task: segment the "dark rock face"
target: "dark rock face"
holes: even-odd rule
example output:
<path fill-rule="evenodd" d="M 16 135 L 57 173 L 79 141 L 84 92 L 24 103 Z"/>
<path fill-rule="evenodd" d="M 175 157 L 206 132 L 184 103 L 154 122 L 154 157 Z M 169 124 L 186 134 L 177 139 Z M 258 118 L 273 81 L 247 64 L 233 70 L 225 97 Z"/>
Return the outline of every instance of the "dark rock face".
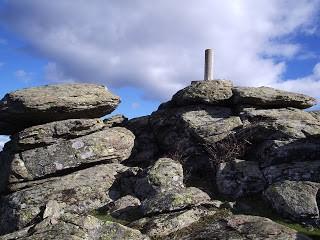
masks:
<path fill-rule="evenodd" d="M 0 101 L 0 126 L 5 125 L 7 128 L 1 128 L 0 134 L 6 135 L 16 133 L 27 127 L 59 120 L 78 118 L 94 118 L 101 117 L 113 111 L 120 102 L 120 98 L 107 91 L 105 87 L 91 84 L 64 84 L 62 85 L 53 85 L 19 90 L 8 94 Z"/>
<path fill-rule="evenodd" d="M 263 169 L 263 174 L 268 183 L 271 184 L 277 182 L 281 182 L 285 180 L 298 181 L 303 181 L 320 182 L 320 161 L 307 161 L 303 162 L 296 162 L 270 166 Z"/>
<path fill-rule="evenodd" d="M 285 217 L 290 218 L 294 220 L 312 220 L 319 218 L 319 212 L 318 205 L 316 200 L 318 191 L 320 187 L 320 183 L 307 182 L 301 181 L 296 182 L 290 181 L 285 181 L 283 182 L 279 182 L 272 185 L 263 193 L 265 197 L 279 213 Z"/>
<path fill-rule="evenodd" d="M 128 164 L 136 166 L 147 167 L 154 163 L 158 159 L 159 155 L 159 150 L 157 142 L 150 125 L 150 116 L 145 116 L 143 117 L 135 118 L 128 121 L 126 128 L 133 132 L 135 136 L 135 143 L 133 151 L 129 160 L 128 159 Z"/>
<path fill-rule="evenodd" d="M 239 105 L 245 105 L 258 106 L 264 108 L 279 108 L 292 107 L 302 109 L 308 108 L 314 106 L 316 103 L 316 99 L 313 98 L 306 95 L 288 92 L 267 87 L 260 87 L 256 88 L 250 87 L 238 87 L 233 89 L 233 100 L 234 104 Z"/>
<path fill-rule="evenodd" d="M 221 193 L 235 199 L 241 197 L 254 194 L 263 191 L 266 185 L 266 182 L 257 162 L 247 161 L 237 159 L 232 162 L 228 162 L 220 163 L 217 173 L 216 183 L 220 193 Z"/>

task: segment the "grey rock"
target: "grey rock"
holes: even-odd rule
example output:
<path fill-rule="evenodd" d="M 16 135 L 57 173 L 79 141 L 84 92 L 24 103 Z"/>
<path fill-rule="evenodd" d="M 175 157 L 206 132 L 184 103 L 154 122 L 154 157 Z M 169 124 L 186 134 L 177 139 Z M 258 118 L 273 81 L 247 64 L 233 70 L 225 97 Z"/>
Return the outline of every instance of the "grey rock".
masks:
<path fill-rule="evenodd" d="M 142 217 L 142 213 L 140 209 L 140 207 L 141 203 L 139 199 L 135 197 L 130 195 L 125 195 L 127 196 L 122 197 L 114 202 L 110 203 L 109 206 L 111 206 L 109 210 L 110 215 L 115 218 L 120 219 L 131 222 L 131 221 L 136 219 Z"/>
<path fill-rule="evenodd" d="M 273 240 L 309 240 L 311 239 L 299 233 L 294 230 L 279 224 L 267 218 L 257 216 L 241 215 L 222 215 L 223 216 L 218 216 L 212 219 L 210 218 L 205 222 L 205 218 L 201 225 L 197 223 L 188 227 L 188 229 L 184 229 L 180 232 L 174 233 L 164 238 L 165 240 L 169 239 L 190 240 L 210 239 L 221 240 L 228 240 L 232 239 L 243 240 L 253 239 L 258 240 L 266 240 L 264 239 Z"/>
<path fill-rule="evenodd" d="M 135 194 L 143 199 L 162 192 L 168 191 L 179 190 L 184 188 L 183 179 L 183 169 L 181 164 L 169 158 L 161 158 L 156 161 L 154 165 L 149 169 L 147 171 L 145 176 L 137 179 L 135 187 Z"/>
<path fill-rule="evenodd" d="M 128 129 L 116 127 L 96 132 L 88 135 L 46 146 L 24 151 L 18 154 L 15 154 L 7 159 L 6 160 L 10 167 L 11 171 L 9 178 L 10 183 L 41 178 L 45 176 L 52 175 L 65 170 L 75 168 L 83 165 L 101 162 L 121 162 L 129 157 L 134 144 L 134 136 Z"/>
<path fill-rule="evenodd" d="M 287 181 L 275 183 L 265 190 L 264 195 L 266 200 L 270 202 L 273 207 L 279 214 L 297 221 L 309 220 L 319 218 L 319 210 L 317 205 L 316 196 L 318 191 L 320 187 L 319 183 L 308 182 L 302 181 L 294 182 L 296 181 Z"/>
<path fill-rule="evenodd" d="M 221 105 L 226 105 L 230 104 L 230 99 L 232 96 L 232 88 L 233 86 L 231 81 L 225 80 L 211 80 L 209 81 L 195 81 L 190 85 L 174 94 L 171 101 L 174 105 L 178 106 L 182 106 L 194 104 L 200 104 Z"/>
<path fill-rule="evenodd" d="M 264 108 L 281 108 L 292 107 L 302 109 L 308 108 L 314 106 L 316 103 L 316 99 L 306 95 L 284 91 L 268 87 L 260 87 L 256 88 L 252 87 L 237 87 L 233 89 L 233 100 L 234 104 L 239 105 L 245 105 L 258 106 Z"/>
<path fill-rule="evenodd" d="M 149 123 L 149 116 L 144 116 L 142 117 L 130 119 L 126 125 L 126 129 L 127 128 L 133 132 L 136 137 L 135 144 L 131 157 L 126 163 L 134 166 L 147 167 L 153 164 L 158 158 L 159 154 L 159 150 L 157 142 Z"/>
<path fill-rule="evenodd" d="M 320 110 L 316 111 L 311 111 L 310 114 L 312 114 L 313 118 L 314 116 L 320 123 Z"/>
<path fill-rule="evenodd" d="M 160 215 L 148 218 L 143 218 L 129 224 L 129 228 L 130 227 L 138 229 L 145 234 L 153 238 L 159 238 L 164 237 L 172 233 L 182 229 L 188 227 L 192 224 L 198 222 L 202 218 L 206 216 L 214 215 L 215 211 L 213 210 L 209 211 L 205 209 L 195 208 L 196 209 L 185 210 L 175 213 L 162 214 Z"/>
<path fill-rule="evenodd" d="M 116 240 L 120 239 L 127 240 L 137 239 L 138 240 L 146 240 L 150 239 L 137 230 L 129 228 L 118 223 L 106 221 L 102 221 L 92 216 L 83 216 L 69 213 L 62 215 L 54 224 L 48 219 L 43 220 L 31 228 L 27 228 L 23 230 L 8 234 L 0 237 L 0 240 L 11 240 L 15 239 L 34 240 L 41 240 L 45 239 L 56 240 L 54 239 L 69 240 L 71 239 L 76 240 L 86 239 L 95 240 L 106 240 L 104 239 Z"/>
<path fill-rule="evenodd" d="M 307 138 L 314 137 L 320 137 L 320 124 L 314 121 L 295 120 L 285 119 L 276 119 L 278 120 L 256 122 L 246 125 L 245 128 L 238 131 L 237 136 L 240 138 L 244 138 L 248 140 L 252 143 L 260 143 L 267 140 L 287 140 Z"/>
<path fill-rule="evenodd" d="M 256 148 L 252 157 L 250 158 L 254 161 L 258 161 L 261 167 L 266 167 L 279 164 L 292 162 L 315 161 L 319 160 L 320 152 L 320 138 L 309 138 L 305 139 L 301 139 L 279 140 L 268 140 L 264 142 Z"/>
<path fill-rule="evenodd" d="M 144 215 L 156 214 L 161 213 L 167 213 L 171 211 L 182 210 L 188 207 L 197 206 L 210 202 L 210 197 L 204 192 L 197 188 L 193 187 L 188 187 L 190 188 L 185 188 L 178 191 L 167 192 L 159 193 L 156 195 L 146 199 L 142 202 L 141 207 Z"/>
<path fill-rule="evenodd" d="M 80 214 L 89 212 L 99 208 L 112 201 L 108 194 L 109 190 L 114 183 L 118 175 L 129 169 L 121 164 L 104 164 L 82 170 L 60 177 L 51 178 L 30 182 L 14 184 L 9 186 L 9 189 L 16 191 L 0 198 L 0 234 L 7 233 L 30 225 L 41 215 L 48 201 L 55 201 L 62 205 L 62 211 L 76 213 Z"/>
<path fill-rule="evenodd" d="M 268 109 L 262 109 L 248 108 L 244 108 L 240 113 L 241 119 L 247 119 L 254 122 L 260 121 L 271 120 L 277 120 L 281 119 L 286 120 L 295 120 L 306 121 L 315 122 L 318 120 L 312 112 L 306 112 L 306 111 L 295 108 L 290 108 Z"/>
<path fill-rule="evenodd" d="M 200 110 L 192 110 L 187 112 L 182 115 L 182 120 L 185 124 L 186 127 L 190 130 L 192 134 L 200 140 L 209 143 L 217 142 L 223 139 L 229 135 L 231 131 L 242 126 L 242 122 L 238 116 L 232 116 L 231 109 L 225 108 L 219 108 L 207 108 Z"/>
<path fill-rule="evenodd" d="M 266 180 L 267 180 L 268 184 L 271 184 L 275 182 L 280 182 L 285 180 L 298 181 L 303 181 L 320 182 L 320 160 L 316 161 L 296 162 L 277 165 L 273 165 L 269 167 L 267 167 L 262 170 Z"/>
<path fill-rule="evenodd" d="M 47 123 L 46 124 L 34 126 L 26 129 L 16 134 L 11 137 L 11 151 L 18 152 L 35 148 L 49 145 L 66 140 L 76 138 L 83 136 L 102 130 L 105 126 L 101 119 L 68 119 L 70 120 L 65 120 Z"/>
<path fill-rule="evenodd" d="M 150 120 L 151 125 L 158 142 L 163 150 L 170 152 L 179 152 L 189 156 L 198 151 L 203 152 L 201 146 L 199 150 L 199 143 L 203 144 L 206 143 L 213 143 L 222 139 L 230 134 L 235 129 L 242 126 L 242 123 L 239 117 L 232 116 L 232 111 L 228 108 L 197 105 L 158 111 L 152 114 Z"/>
<path fill-rule="evenodd" d="M 128 118 L 123 115 L 119 114 L 116 114 L 118 115 L 115 115 L 109 118 L 103 120 L 103 121 L 105 125 L 105 126 L 110 127 L 124 127 L 128 121 Z"/>
<path fill-rule="evenodd" d="M 114 95 L 103 86 L 91 84 L 62 84 L 58 85 L 54 85 L 31 88 L 19 90 L 8 94 L 0 101 L 0 126 L 5 125 L 7 128 L 1 128 L 0 134 L 9 135 L 16 133 L 28 127 L 59 120 L 83 118 L 94 118 L 101 117 L 113 111 L 120 102 L 119 97 Z"/>
<path fill-rule="evenodd" d="M 266 185 L 266 181 L 261 171 L 257 162 L 247 161 L 235 159 L 234 161 L 221 163 L 219 164 L 216 176 L 216 182 L 219 192 L 230 197 L 234 199 L 246 196 L 255 194 L 263 191 Z"/>

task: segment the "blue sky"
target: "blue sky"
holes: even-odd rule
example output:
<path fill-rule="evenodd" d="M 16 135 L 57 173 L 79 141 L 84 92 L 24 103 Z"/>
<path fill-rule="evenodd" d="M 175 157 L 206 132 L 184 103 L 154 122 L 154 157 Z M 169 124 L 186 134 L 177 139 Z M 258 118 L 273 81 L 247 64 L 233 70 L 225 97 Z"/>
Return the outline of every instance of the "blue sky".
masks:
<path fill-rule="evenodd" d="M 158 1 L 128 0 L 121 1 L 85 0 L 0 0 L 0 95 L 21 88 L 64 82 L 87 82 L 103 84 L 121 97 L 122 103 L 114 113 L 122 113 L 130 118 L 150 114 L 160 103 L 169 99 L 173 93 L 187 85 L 193 80 L 200 80 L 203 76 L 203 51 L 207 48 L 214 48 L 214 74 L 216 78 L 231 79 L 236 85 L 249 86 L 269 86 L 304 93 L 320 99 L 320 0 L 220 0 Z"/>

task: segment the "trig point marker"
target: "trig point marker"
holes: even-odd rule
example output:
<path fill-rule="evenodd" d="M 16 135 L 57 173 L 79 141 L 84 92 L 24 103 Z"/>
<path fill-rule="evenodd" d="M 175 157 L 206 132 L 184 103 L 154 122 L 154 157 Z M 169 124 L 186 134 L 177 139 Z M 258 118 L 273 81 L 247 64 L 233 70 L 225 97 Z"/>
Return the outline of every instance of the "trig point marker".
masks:
<path fill-rule="evenodd" d="M 213 62 L 212 57 L 213 52 L 212 49 L 206 49 L 205 52 L 205 63 L 204 76 L 204 80 L 212 80 L 213 78 L 212 70 L 213 66 Z"/>

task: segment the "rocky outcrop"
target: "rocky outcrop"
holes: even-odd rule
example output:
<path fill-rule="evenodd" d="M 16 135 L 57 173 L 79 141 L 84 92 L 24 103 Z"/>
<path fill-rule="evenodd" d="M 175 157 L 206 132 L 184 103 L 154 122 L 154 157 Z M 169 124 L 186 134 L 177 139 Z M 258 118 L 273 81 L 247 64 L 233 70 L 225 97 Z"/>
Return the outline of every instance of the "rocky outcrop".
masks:
<path fill-rule="evenodd" d="M 11 140 L 0 154 L 0 230 L 0 239 L 148 239 L 250 239 L 309 239 L 295 231 L 263 217 L 244 215 L 240 213 L 270 216 L 259 209 L 259 199 L 270 214 L 273 207 L 278 217 L 318 228 L 320 220 L 318 205 L 320 163 L 320 124 L 318 112 L 309 112 L 302 110 L 314 104 L 316 100 L 305 95 L 287 92 L 265 87 L 257 88 L 233 87 L 232 82 L 225 80 L 197 81 L 176 93 L 169 102 L 163 104 L 151 115 L 129 120 L 122 115 L 116 115 L 102 121 L 98 118 L 112 111 L 120 101 L 102 86 L 79 84 L 56 85 L 22 90 L 8 94 L 0 104 L 0 133 L 12 134 Z"/>
<path fill-rule="evenodd" d="M 25 128 L 32 126 L 59 120 L 79 118 L 94 118 L 101 117 L 111 112 L 116 108 L 120 101 L 119 97 L 114 95 L 103 86 L 101 86 L 90 84 L 64 84 L 62 85 L 54 85 L 38 87 L 20 90 L 8 94 L 0 101 L 0 122 L 6 126 L 6 128 L 1 128 L 0 134 L 6 135 L 16 133 Z"/>

